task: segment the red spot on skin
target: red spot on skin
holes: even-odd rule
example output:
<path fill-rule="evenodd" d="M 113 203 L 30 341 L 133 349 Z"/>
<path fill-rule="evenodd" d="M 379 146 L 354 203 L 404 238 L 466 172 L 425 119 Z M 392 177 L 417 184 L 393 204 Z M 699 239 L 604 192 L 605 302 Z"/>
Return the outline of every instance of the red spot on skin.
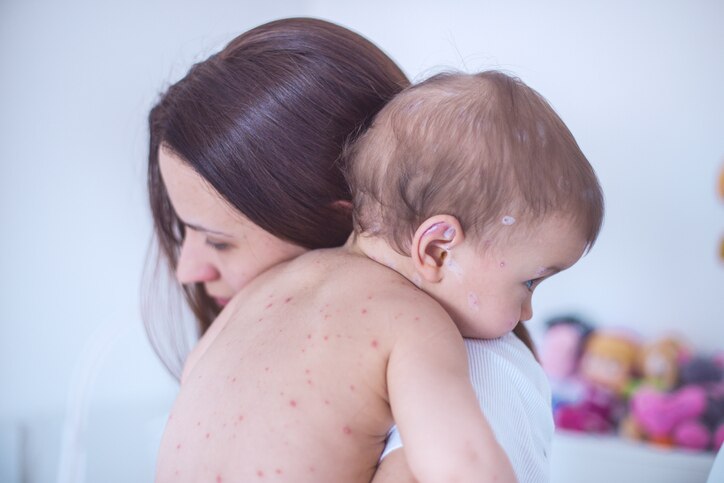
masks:
<path fill-rule="evenodd" d="M 352 432 L 351 428 L 347 427 L 349 426 L 344 426 L 342 429 L 343 433 L 347 435 L 350 435 Z"/>
<path fill-rule="evenodd" d="M 258 470 L 257 472 L 257 476 L 261 478 L 265 477 L 264 476 L 264 472 L 262 470 Z"/>
<path fill-rule="evenodd" d="M 297 402 L 294 400 L 290 400 L 289 404 L 291 405 L 289 406 L 295 407 L 297 406 Z"/>
<path fill-rule="evenodd" d="M 329 314 L 325 314 L 324 320 L 325 318 L 325 320 L 329 320 L 331 317 L 331 315 Z"/>
<path fill-rule="evenodd" d="M 196 425 L 197 425 L 198 428 L 201 424 L 201 423 L 199 420 Z"/>
<path fill-rule="evenodd" d="M 376 349 L 377 347 L 378 349 L 378 345 L 379 345 L 377 340 L 375 339 L 374 338 L 371 342 L 371 346 Z"/>
<path fill-rule="evenodd" d="M 316 467 L 310 466 L 309 468 L 309 472 L 312 473 L 314 473 L 316 471 L 315 468 Z"/>
<path fill-rule="evenodd" d="M 414 320 L 416 321 L 419 321 L 420 319 L 420 317 L 418 316 L 417 317 L 416 316 Z"/>
<path fill-rule="evenodd" d="M 222 483 L 223 479 L 222 481 L 222 477 L 221 475 L 217 475 L 216 478 L 216 482 L 218 483 Z"/>
<path fill-rule="evenodd" d="M 265 371 L 268 372 L 269 371 L 269 367 L 265 367 Z"/>
<path fill-rule="evenodd" d="M 258 319 L 258 323 L 259 322 L 263 321 L 263 317 L 261 317 Z"/>
<path fill-rule="evenodd" d="M 307 381 L 308 385 L 311 385 L 309 386 L 313 385 L 313 383 L 311 379 L 308 379 Z"/>
<path fill-rule="evenodd" d="M 353 385 L 351 385 L 349 386 L 351 391 L 355 391 L 355 386 Z"/>
<path fill-rule="evenodd" d="M 285 303 L 289 303 L 293 298 L 294 297 L 289 297 L 285 299 Z"/>
<path fill-rule="evenodd" d="M 328 341 L 329 337 L 325 335 L 323 338 L 324 341 Z"/>
<path fill-rule="evenodd" d="M 281 475 L 283 473 L 281 469 L 279 468 L 278 467 L 275 471 L 276 474 Z"/>
<path fill-rule="evenodd" d="M 310 369 L 305 369 L 305 374 L 309 374 L 311 373 Z"/>
<path fill-rule="evenodd" d="M 269 302 L 271 303 L 267 304 L 265 308 L 268 309 L 272 307 L 273 305 L 273 303 Z"/>
<path fill-rule="evenodd" d="M 311 340 L 312 336 L 313 335 L 309 334 L 307 335 L 307 339 Z"/>
<path fill-rule="evenodd" d="M 374 298 L 370 295 L 368 295 L 367 299 L 370 300 L 371 300 Z"/>
<path fill-rule="evenodd" d="M 330 404 L 329 400 L 324 399 L 326 400 L 324 400 L 325 405 L 329 405 Z"/>
<path fill-rule="evenodd" d="M 242 422 L 244 420 L 244 416 L 243 415 L 239 415 L 237 419 L 239 421 L 237 422 Z"/>
<path fill-rule="evenodd" d="M 235 377 L 234 376 L 231 380 L 232 383 L 236 382 L 237 378 Z"/>
<path fill-rule="evenodd" d="M 210 437 L 210 433 L 206 433 L 205 435 L 206 439 L 209 439 Z"/>
<path fill-rule="evenodd" d="M 367 309 L 362 309 L 361 312 L 363 315 L 366 314 L 367 314 Z"/>
<path fill-rule="evenodd" d="M 179 450 L 180 450 L 180 449 L 182 445 L 179 443 L 178 445 L 177 443 L 176 449 Z"/>

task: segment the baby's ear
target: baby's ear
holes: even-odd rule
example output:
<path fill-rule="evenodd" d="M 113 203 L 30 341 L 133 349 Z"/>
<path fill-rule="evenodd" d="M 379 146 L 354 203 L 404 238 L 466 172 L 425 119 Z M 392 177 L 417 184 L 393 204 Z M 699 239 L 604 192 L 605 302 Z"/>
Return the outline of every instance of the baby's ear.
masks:
<path fill-rule="evenodd" d="M 444 263 L 448 255 L 448 251 L 464 241 L 464 232 L 457 218 L 450 215 L 435 215 L 424 221 L 418 228 L 413 238 L 411 249 L 411 256 L 415 270 L 423 280 L 432 283 L 438 283 L 443 277 Z"/>

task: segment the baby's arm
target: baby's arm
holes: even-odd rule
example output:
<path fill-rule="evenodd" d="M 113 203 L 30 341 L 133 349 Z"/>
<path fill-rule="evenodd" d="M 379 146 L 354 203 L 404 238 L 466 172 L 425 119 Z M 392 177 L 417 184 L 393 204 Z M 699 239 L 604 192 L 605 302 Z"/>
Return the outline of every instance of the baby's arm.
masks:
<path fill-rule="evenodd" d="M 502 481 L 516 481 L 511 464 L 495 437 L 480 408 L 469 379 L 466 352 L 461 335 L 447 314 L 437 305 L 423 304 L 425 316 L 399 333 L 391 353 L 387 371 L 388 389 L 393 416 L 405 443 L 405 456 L 412 474 L 420 481 Z"/>
<path fill-rule="evenodd" d="M 372 483 L 417 483 L 408 465 L 404 449 L 400 447 L 387 455 L 380 463 L 373 478 Z"/>

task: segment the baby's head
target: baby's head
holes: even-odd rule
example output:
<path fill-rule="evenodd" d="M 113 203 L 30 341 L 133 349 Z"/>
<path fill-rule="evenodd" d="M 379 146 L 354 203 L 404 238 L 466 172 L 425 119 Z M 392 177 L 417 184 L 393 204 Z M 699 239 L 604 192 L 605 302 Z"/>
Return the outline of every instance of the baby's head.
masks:
<path fill-rule="evenodd" d="M 517 79 L 496 71 L 477 74 L 440 74 L 402 92 L 379 113 L 372 126 L 347 153 L 350 158 L 348 177 L 353 192 L 355 233 L 380 238 L 397 252 L 410 257 L 414 268 L 410 278 L 443 305 L 455 319 L 465 337 L 498 337 L 532 316 L 531 297 L 534 288 L 542 280 L 573 265 L 596 240 L 603 220 L 603 196 L 594 172 L 568 129 L 543 97 Z"/>

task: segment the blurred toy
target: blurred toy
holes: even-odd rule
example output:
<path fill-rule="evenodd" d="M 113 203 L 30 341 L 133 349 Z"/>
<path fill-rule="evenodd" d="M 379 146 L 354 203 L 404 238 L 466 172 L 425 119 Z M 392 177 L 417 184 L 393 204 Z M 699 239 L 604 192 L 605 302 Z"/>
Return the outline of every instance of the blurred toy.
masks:
<path fill-rule="evenodd" d="M 632 378 L 635 360 L 637 356 L 638 346 L 632 337 L 615 332 L 605 331 L 597 331 L 592 334 L 587 341 L 584 353 L 581 360 L 580 375 L 583 380 L 594 386 L 610 391 L 618 395 L 623 395 L 626 388 Z"/>
<path fill-rule="evenodd" d="M 661 445 L 681 447 L 696 450 L 718 450 L 724 440 L 724 383 L 722 379 L 723 371 L 717 357 L 694 356 L 685 361 L 680 368 L 680 388 L 668 393 L 648 385 L 643 385 L 635 390 L 630 400 L 630 413 L 624 420 L 619 429 L 622 434 L 631 438 L 642 439 Z"/>
<path fill-rule="evenodd" d="M 644 345 L 640 351 L 637 360 L 637 370 L 641 378 L 638 384 L 643 384 L 657 388 L 661 390 L 670 390 L 674 388 L 678 381 L 679 375 L 679 364 L 686 354 L 684 346 L 678 339 L 671 337 L 667 337 Z"/>
<path fill-rule="evenodd" d="M 633 419 L 641 429 L 644 436 L 651 441 L 668 445 L 673 444 L 673 430 L 682 423 L 697 418 L 702 415 L 707 405 L 707 398 L 706 391 L 698 386 L 688 386 L 669 394 L 647 386 L 643 386 L 634 393 L 630 402 L 631 412 Z"/>
<path fill-rule="evenodd" d="M 585 388 L 584 396 L 578 401 L 560 405 L 554 412 L 554 420 L 558 428 L 590 432 L 611 432 L 616 428 L 625 410 L 624 390 L 630 382 L 637 351 L 637 344 L 630 336 L 611 331 L 596 331 L 589 336 L 582 356 L 578 373 L 581 382 Z"/>
<path fill-rule="evenodd" d="M 579 362 L 586 339 L 592 330 L 590 325 L 575 316 L 562 316 L 553 318 L 546 322 L 547 329 L 544 336 L 541 347 L 541 364 L 549 379 L 551 385 L 552 403 L 554 410 L 560 405 L 581 400 L 585 390 L 583 385 L 577 376 Z"/>
<path fill-rule="evenodd" d="M 681 365 L 680 372 L 680 380 L 681 384 L 699 384 L 716 383 L 722 381 L 724 374 L 724 370 L 721 366 L 716 356 L 714 357 L 706 357 L 700 355 L 689 358 Z"/>
<path fill-rule="evenodd" d="M 575 316 L 563 316 L 551 319 L 546 322 L 547 329 L 543 339 L 541 357 L 541 365 L 550 379 L 561 380 L 572 377 L 576 373 L 586 339 L 592 330 L 591 326 Z"/>
<path fill-rule="evenodd" d="M 554 410 L 554 421 L 557 428 L 592 433 L 608 433 L 614 431 L 619 418 L 620 410 L 620 402 L 611 392 L 598 390 L 589 386 L 585 396 L 578 402 L 561 404 Z"/>

